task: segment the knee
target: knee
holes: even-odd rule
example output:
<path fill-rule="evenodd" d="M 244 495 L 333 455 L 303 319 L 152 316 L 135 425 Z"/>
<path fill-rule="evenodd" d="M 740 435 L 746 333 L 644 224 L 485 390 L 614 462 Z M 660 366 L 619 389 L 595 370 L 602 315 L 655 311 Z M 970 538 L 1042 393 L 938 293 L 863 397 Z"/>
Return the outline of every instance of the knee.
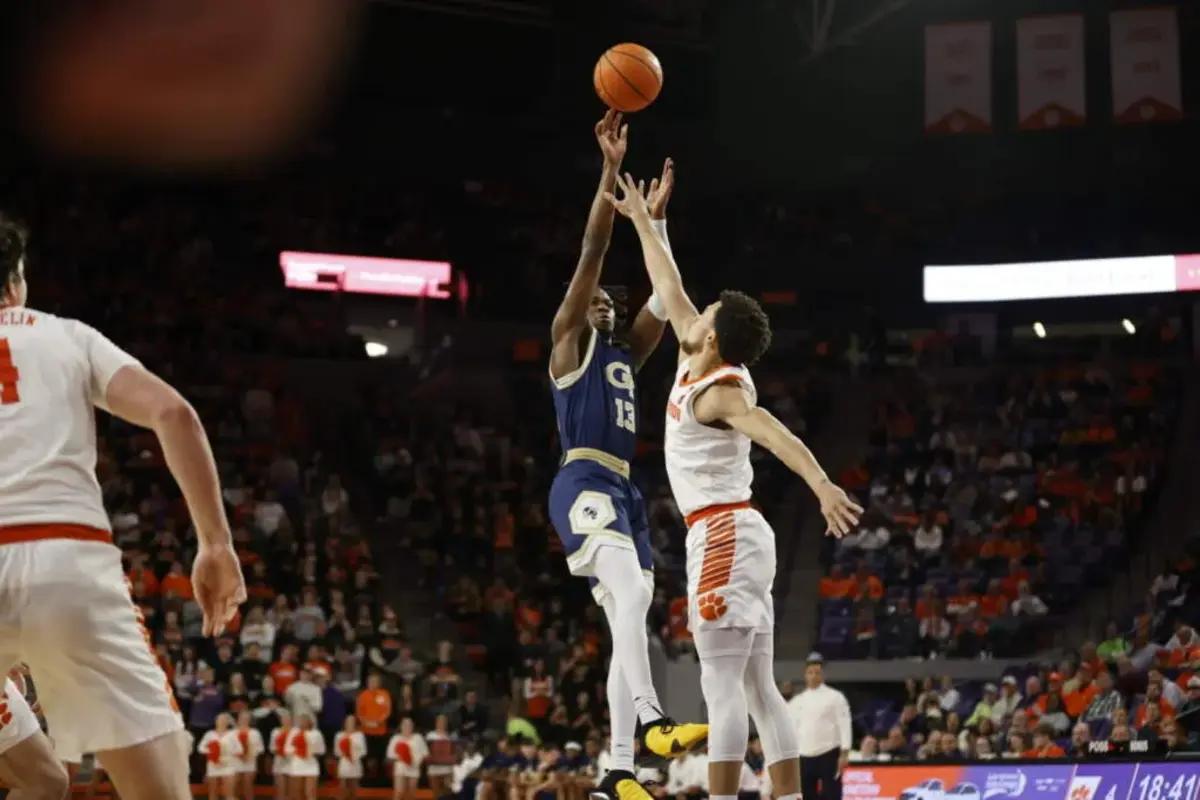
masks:
<path fill-rule="evenodd" d="M 641 617 L 639 624 L 644 624 L 644 617 L 653 600 L 652 593 L 644 580 L 631 581 L 630 585 L 622 586 L 619 591 L 615 592 L 614 596 L 619 614 L 629 614 Z"/>

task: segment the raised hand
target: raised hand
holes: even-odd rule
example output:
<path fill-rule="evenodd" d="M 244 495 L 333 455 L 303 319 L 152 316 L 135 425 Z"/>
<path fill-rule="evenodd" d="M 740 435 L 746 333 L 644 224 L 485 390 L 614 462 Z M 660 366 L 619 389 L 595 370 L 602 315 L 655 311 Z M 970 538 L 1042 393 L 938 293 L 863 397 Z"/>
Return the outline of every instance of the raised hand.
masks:
<path fill-rule="evenodd" d="M 674 167 L 673 160 L 668 157 L 664 162 L 661 178 L 656 178 L 652 180 L 648 194 L 648 202 L 652 219 L 661 220 L 666 218 L 666 210 L 674 187 Z"/>
<path fill-rule="evenodd" d="M 617 174 L 616 179 L 616 186 L 620 191 L 622 197 L 618 198 L 613 192 L 605 192 L 604 197 L 619 213 L 635 222 L 650 219 L 650 208 L 648 199 L 646 195 L 644 181 L 635 183 L 631 174 L 625 172 L 624 176 Z"/>
<path fill-rule="evenodd" d="M 619 169 L 627 150 L 627 143 L 628 125 L 623 123 L 623 115 L 619 112 L 609 109 L 602 120 L 597 122 L 594 129 L 597 140 L 604 157 L 606 166 Z"/>
<path fill-rule="evenodd" d="M 816 491 L 820 504 L 821 512 L 826 522 L 827 527 L 826 534 L 840 539 L 857 526 L 864 509 L 848 497 L 845 491 L 832 482 L 826 481 Z"/>

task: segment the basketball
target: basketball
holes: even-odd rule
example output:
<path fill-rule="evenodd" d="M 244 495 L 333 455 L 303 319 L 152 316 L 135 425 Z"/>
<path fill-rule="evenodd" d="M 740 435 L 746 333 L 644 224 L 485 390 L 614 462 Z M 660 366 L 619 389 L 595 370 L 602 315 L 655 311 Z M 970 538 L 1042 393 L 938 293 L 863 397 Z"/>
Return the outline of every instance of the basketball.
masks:
<path fill-rule="evenodd" d="M 654 102 L 662 88 L 663 74 L 659 59 L 646 47 L 632 43 L 622 43 L 612 47 L 601 56 L 594 69 L 594 87 L 601 100 L 611 108 L 624 112 L 632 112 L 642 110 Z"/>

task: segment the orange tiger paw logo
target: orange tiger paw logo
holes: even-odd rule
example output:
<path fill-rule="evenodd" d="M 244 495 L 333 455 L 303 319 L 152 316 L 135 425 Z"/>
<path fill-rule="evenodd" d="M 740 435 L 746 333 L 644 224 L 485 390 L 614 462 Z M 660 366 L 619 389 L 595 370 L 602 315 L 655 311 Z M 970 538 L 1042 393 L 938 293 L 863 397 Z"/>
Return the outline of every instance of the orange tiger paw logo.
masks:
<path fill-rule="evenodd" d="M 715 621 L 727 614 L 728 608 L 723 597 L 714 592 L 705 595 L 699 598 L 698 605 L 699 613 L 702 619 L 709 621 Z"/>
<path fill-rule="evenodd" d="M 0 702 L 0 727 L 6 726 L 12 722 L 13 716 L 9 709 L 7 702 Z"/>

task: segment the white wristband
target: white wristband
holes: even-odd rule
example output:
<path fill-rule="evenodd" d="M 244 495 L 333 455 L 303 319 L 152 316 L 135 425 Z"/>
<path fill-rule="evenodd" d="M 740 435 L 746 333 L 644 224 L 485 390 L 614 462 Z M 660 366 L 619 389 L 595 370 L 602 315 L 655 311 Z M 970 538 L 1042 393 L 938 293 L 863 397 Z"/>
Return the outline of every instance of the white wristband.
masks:
<path fill-rule="evenodd" d="M 660 297 L 656 293 L 652 293 L 645 306 L 655 318 L 661 321 L 665 321 L 669 318 L 664 304 Z"/>
<path fill-rule="evenodd" d="M 667 231 L 667 223 L 666 219 L 652 219 L 651 224 L 653 229 L 666 249 L 668 253 L 672 253 Z"/>

